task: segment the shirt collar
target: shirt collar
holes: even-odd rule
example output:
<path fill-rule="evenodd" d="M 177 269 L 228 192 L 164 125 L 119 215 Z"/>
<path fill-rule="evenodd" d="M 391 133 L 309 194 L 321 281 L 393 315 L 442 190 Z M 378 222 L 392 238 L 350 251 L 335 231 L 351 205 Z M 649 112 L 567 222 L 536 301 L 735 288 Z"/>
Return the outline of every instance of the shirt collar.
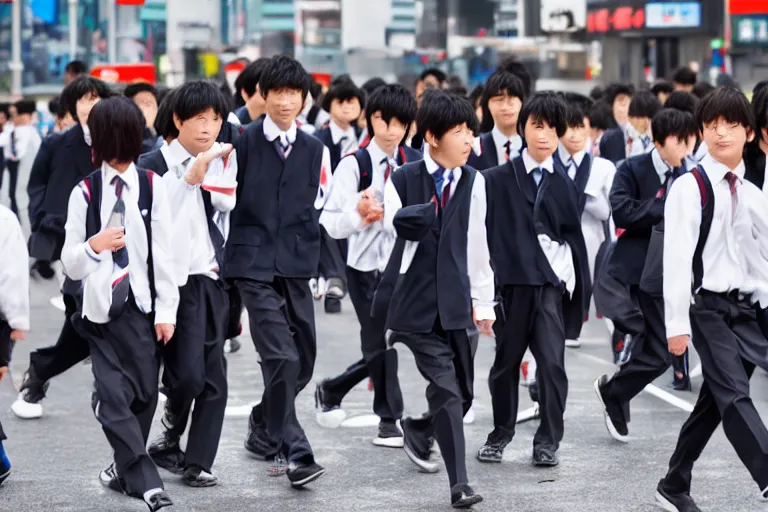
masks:
<path fill-rule="evenodd" d="M 138 176 L 135 165 L 132 162 L 129 167 L 122 173 L 115 169 L 105 162 L 102 165 L 102 169 L 103 179 L 105 183 L 111 184 L 111 182 L 115 176 L 119 176 L 123 181 L 125 185 L 128 189 L 135 189 L 138 185 Z"/>
<path fill-rule="evenodd" d="M 283 132 L 267 114 L 264 119 L 263 126 L 264 134 L 267 140 L 271 142 L 280 137 L 281 133 L 286 133 L 288 142 L 292 144 L 296 141 L 297 131 L 297 126 L 294 120 L 286 132 Z"/>
<path fill-rule="evenodd" d="M 426 165 L 428 173 L 431 175 L 435 174 L 441 166 L 436 162 L 432 158 L 429 154 L 424 154 L 424 161 Z M 444 169 L 444 175 L 447 173 L 453 173 L 455 169 Z"/>
<path fill-rule="evenodd" d="M 551 174 L 554 173 L 553 159 L 550 155 L 543 163 L 536 162 L 530 155 L 527 148 L 522 151 L 522 156 L 526 171 L 529 175 L 535 168 L 541 168 L 547 171 Z"/>
<path fill-rule="evenodd" d="M 376 143 L 375 136 L 370 142 L 367 148 L 371 156 L 372 161 L 375 165 L 379 165 L 382 160 L 386 158 L 392 160 L 396 160 L 394 155 L 389 155 L 384 152 Z"/>
<path fill-rule="evenodd" d="M 81 125 L 83 131 L 84 139 L 87 145 L 90 146 L 92 145 L 92 140 L 89 128 L 87 125 Z"/>
<path fill-rule="evenodd" d="M 558 153 L 561 160 L 567 169 L 568 166 L 568 161 L 572 158 L 577 167 L 580 166 L 586 154 L 586 150 L 582 150 L 573 155 L 570 154 L 562 144 L 559 144 L 558 149 Z"/>
<path fill-rule="evenodd" d="M 508 141 L 511 143 L 510 146 L 512 151 L 518 152 L 522 147 L 522 139 L 519 135 L 515 135 L 508 137 L 499 130 L 495 125 L 491 132 L 494 142 L 499 150 L 503 148 Z"/>
<path fill-rule="evenodd" d="M 348 140 L 356 140 L 356 135 L 353 127 L 350 125 L 347 130 L 344 130 L 337 125 L 333 120 L 330 120 L 329 126 L 331 133 L 332 140 L 335 145 L 339 143 L 342 137 L 346 136 Z"/>
<path fill-rule="evenodd" d="M 179 143 L 178 139 L 174 139 L 168 146 L 167 153 L 168 158 L 166 162 L 168 165 L 169 169 L 177 165 L 181 164 L 188 159 L 194 157 Z"/>
<path fill-rule="evenodd" d="M 655 147 L 651 152 L 652 161 L 655 169 L 657 173 L 662 181 L 666 179 L 666 171 L 673 171 L 673 167 L 663 160 L 660 154 Z"/>
<path fill-rule="evenodd" d="M 723 180 L 728 172 L 733 172 L 738 177 L 740 181 L 743 181 L 745 172 L 745 167 L 743 159 L 740 161 L 736 168 L 731 170 L 725 165 L 719 162 L 712 157 L 711 154 L 707 154 L 701 161 L 700 164 L 705 170 L 713 185 Z"/>

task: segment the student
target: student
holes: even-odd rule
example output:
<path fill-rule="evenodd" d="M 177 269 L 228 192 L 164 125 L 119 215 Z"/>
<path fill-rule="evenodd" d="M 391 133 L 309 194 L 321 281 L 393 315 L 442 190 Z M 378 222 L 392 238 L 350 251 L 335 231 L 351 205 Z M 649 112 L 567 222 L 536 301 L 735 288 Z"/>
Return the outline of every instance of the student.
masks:
<path fill-rule="evenodd" d="M 756 130 L 754 140 L 746 146 L 744 156 L 744 161 L 746 169 L 746 179 L 752 182 L 760 189 L 767 190 L 765 176 L 768 169 L 768 88 L 763 88 L 753 95 L 752 104 L 753 111 L 756 121 Z"/>
<path fill-rule="evenodd" d="M 611 108 L 602 101 L 595 101 L 588 111 L 590 139 L 592 141 L 591 150 L 592 157 L 600 156 L 600 146 L 602 138 L 607 130 L 617 127 Z"/>
<path fill-rule="evenodd" d="M 159 150 L 160 155 L 142 155 L 138 166 L 162 174 L 174 224 L 172 258 L 180 294 L 180 303 L 177 315 L 177 331 L 163 351 L 163 388 L 167 398 L 162 424 L 164 429 L 159 439 L 149 447 L 148 452 L 158 466 L 183 476 L 183 482 L 192 487 L 208 487 L 218 484 L 212 468 L 220 438 L 227 398 L 227 387 L 223 349 L 229 313 L 228 289 L 222 279 L 224 242 L 228 231 L 228 214 L 235 205 L 236 159 L 228 153 L 232 148 L 215 142 L 228 111 L 224 98 L 213 84 L 202 81 L 187 82 L 175 92 L 173 117 L 177 134 L 173 141 Z M 195 405 L 185 453 L 180 448 L 180 439 L 186 428 L 193 401 Z"/>
<path fill-rule="evenodd" d="M 568 384 L 564 366 L 565 346 L 564 316 L 583 322 L 588 284 L 586 250 L 581 229 L 577 191 L 566 174 L 553 161 L 559 138 L 565 134 L 567 105 L 556 93 L 538 93 L 525 103 L 519 118 L 519 131 L 525 138 L 526 146 L 521 155 L 504 165 L 485 171 L 488 198 L 488 238 L 500 301 L 496 311 L 496 356 L 489 378 L 494 414 L 494 429 L 476 455 L 481 462 L 501 462 L 504 449 L 514 436 L 518 402 L 519 368 L 526 350 L 529 346 L 538 366 L 539 401 L 541 408 L 541 424 L 534 438 L 533 465 L 549 467 L 559 465 L 558 449 L 563 436 L 563 420 Z"/>
<path fill-rule="evenodd" d="M 662 80 L 656 83 L 652 86 L 650 90 L 653 95 L 657 98 L 662 105 L 666 102 L 668 97 L 674 92 L 674 85 L 670 82 Z"/>
<path fill-rule="evenodd" d="M 444 88 L 446 84 L 447 78 L 446 74 L 442 71 L 436 68 L 428 68 L 421 72 L 415 86 L 415 94 L 417 103 L 419 106 L 424 98 L 424 94 L 426 91 L 435 89 L 439 90 Z"/>
<path fill-rule="evenodd" d="M 28 175 L 41 145 L 41 139 L 36 127 L 32 123 L 32 117 L 36 110 L 36 103 L 31 100 L 20 100 L 14 104 L 15 114 L 12 119 L 13 127 L 0 135 L 0 143 L 3 147 L 5 162 L 9 175 L 9 183 L 8 192 L 11 210 L 18 216 L 19 212 L 16 194 L 17 183 L 20 175 L 24 177 Z M 0 168 L 0 188 L 2 185 L 4 172 Z"/>
<path fill-rule="evenodd" d="M 608 159 L 618 166 L 624 160 L 630 157 L 650 152 L 653 148 L 652 139 L 650 131 L 651 120 L 662 107 L 654 95 L 647 91 L 639 91 L 633 96 L 629 107 L 627 124 L 621 129 L 617 128 L 608 131 L 603 135 L 600 145 L 600 153 L 602 157 Z"/>
<path fill-rule="evenodd" d="M 174 113 L 175 101 L 178 90 L 178 87 L 169 91 L 164 97 L 159 106 L 157 115 L 155 119 L 154 128 L 159 138 L 162 138 L 164 145 L 170 144 L 178 135 L 179 133 L 174 120 Z M 139 162 L 144 166 L 143 162 L 152 152 L 141 155 Z M 161 172 L 154 171 L 162 176 L 165 171 Z M 154 158 L 157 158 L 158 154 L 154 154 Z M 161 148 L 156 148 L 156 151 Z"/>
<path fill-rule="evenodd" d="M 468 164 L 477 170 L 482 170 L 501 165 L 516 157 L 523 148 L 523 140 L 517 130 L 517 121 L 525 96 L 522 82 L 514 75 L 505 71 L 496 71 L 487 81 L 481 102 L 484 121 L 481 126 L 481 135 L 475 140 Z"/>
<path fill-rule="evenodd" d="M 746 97 L 736 88 L 722 87 L 702 100 L 697 111 L 697 122 L 710 151 L 698 168 L 698 178 L 693 172 L 682 176 L 671 189 L 665 206 L 664 217 L 676 220 L 665 225 L 663 259 L 663 287 L 665 322 L 668 347 L 673 354 L 682 354 L 692 339 L 701 360 L 705 379 L 693 411 L 682 427 L 666 476 L 660 480 L 656 490 L 656 502 L 667 510 L 697 510 L 690 492 L 693 466 L 721 422 L 727 438 L 760 490 L 759 500 L 768 499 L 768 432 L 750 397 L 749 380 L 757 365 L 765 369 L 768 343 L 755 318 L 755 309 L 768 306 L 765 295 L 768 263 L 764 258 L 767 210 L 763 192 L 744 178 L 743 148 L 754 136 L 754 116 Z"/>
<path fill-rule="evenodd" d="M 714 86 L 708 82 L 698 82 L 693 88 L 691 92 L 697 97 L 701 100 L 702 99 L 711 93 L 715 90 L 715 86 Z"/>
<path fill-rule="evenodd" d="M 320 234 L 319 217 L 330 187 L 330 159 L 321 142 L 299 130 L 295 122 L 309 89 L 308 75 L 298 62 L 288 56 L 275 56 L 262 74 L 258 87 L 265 99 L 267 115 L 263 121 L 250 124 L 236 146 L 238 155 L 237 204 L 232 212 L 225 262 L 225 276 L 235 281 L 249 315 L 251 335 L 261 359 L 265 385 L 263 402 L 252 411 L 246 445 L 248 451 L 262 458 L 280 453 L 288 463 L 287 476 L 293 487 L 300 488 L 322 476 L 324 468 L 315 462 L 313 452 L 296 416 L 295 398 L 311 379 L 316 353 L 314 308 L 308 282 L 317 272 L 320 252 Z M 279 451 L 274 445 L 280 441 Z M 276 169 L 282 172 L 264 172 Z"/>
<path fill-rule="evenodd" d="M 66 109 L 66 106 L 61 102 L 60 97 L 57 96 L 50 101 L 48 105 L 49 111 L 54 118 L 52 126 L 46 135 L 50 135 L 52 133 L 60 133 L 65 131 L 74 126 L 75 122 L 71 115 Z"/>
<path fill-rule="evenodd" d="M 525 64 L 521 63 L 514 55 L 506 58 L 497 66 L 496 71 L 502 70 L 513 74 L 522 82 L 526 98 L 530 96 L 534 91 L 534 81 L 529 72 Z"/>
<path fill-rule="evenodd" d="M 65 87 L 78 78 L 87 74 L 88 70 L 87 66 L 84 62 L 77 60 L 73 60 L 68 63 L 65 67 L 64 78 L 64 83 Z"/>
<path fill-rule="evenodd" d="M 422 418 L 406 418 L 402 422 L 406 455 L 423 471 L 433 473 L 439 468 L 429 459 L 433 438 L 438 441 L 448 475 L 453 508 L 468 508 L 484 499 L 469 486 L 465 458 L 465 442 L 462 419 L 472 404 L 474 371 L 473 360 L 477 344 L 476 326 L 484 334 L 490 334 L 492 321 L 493 277 L 487 249 L 485 183 L 481 174 L 465 165 L 470 153 L 475 121 L 473 109 L 466 99 L 440 91 L 430 91 L 424 98 L 417 116 L 417 122 L 430 149 L 424 160 L 403 166 L 386 182 L 384 196 L 384 224 L 397 240 L 375 299 L 374 317 L 386 317 L 385 329 L 392 332 L 389 343 L 401 342 L 413 352 L 419 372 L 428 380 L 427 397 L 429 412 Z"/>
<path fill-rule="evenodd" d="M 88 122 L 91 109 L 102 99 L 113 95 L 105 83 L 92 77 L 84 76 L 71 82 L 62 92 L 61 99 L 77 124 L 66 132 L 49 136 L 43 141 L 32 168 L 28 185 L 30 223 L 32 234 L 29 244 L 31 257 L 48 262 L 59 260 L 65 236 L 64 227 L 68 212 L 68 195 L 81 180 L 93 172 L 91 137 Z M 88 357 L 89 349 L 87 341 L 74 330 L 70 320 L 78 309 L 77 298 L 80 285 L 66 278 L 62 291 L 65 308 L 65 321 L 58 339 L 55 345 L 38 349 L 30 354 L 30 365 L 22 382 L 20 396 L 12 405 L 12 412 L 24 419 L 40 418 L 44 412 L 41 403 L 48 386 L 48 381 Z"/>
<path fill-rule="evenodd" d="M 402 418 L 403 402 L 397 374 L 397 352 L 387 346 L 383 319 L 371 317 L 373 297 L 390 254 L 394 240 L 384 228 L 381 204 L 386 184 L 397 167 L 395 156 L 411 125 L 415 121 L 417 107 L 413 95 L 401 85 L 386 85 L 377 89 L 368 100 L 366 107 L 366 122 L 372 138 L 368 146 L 343 159 L 334 175 L 334 187 L 320 220 L 334 239 L 348 239 L 346 275 L 350 294 L 361 328 L 361 345 L 366 372 L 356 372 L 357 363 L 338 377 L 323 380 L 317 387 L 315 395 L 318 408 L 318 420 L 322 425 L 336 427 L 347 417 L 340 406 L 345 395 L 364 378 L 371 376 L 374 393 L 374 411 L 380 418 L 379 433 L 373 442 L 376 446 L 403 447 L 403 435 L 395 423 Z"/>
<path fill-rule="evenodd" d="M 562 166 L 568 176 L 577 187 L 582 230 L 586 247 L 590 282 L 594 277 L 597 253 L 601 245 L 606 239 L 606 226 L 609 222 L 611 212 L 609 194 L 616 170 L 614 165 L 609 161 L 599 157 L 593 157 L 587 150 L 589 120 L 582 105 L 587 104 L 565 96 L 569 107 L 566 120 L 567 129 L 560 142 L 554 156 L 555 163 Z M 566 324 L 566 347 L 580 347 L 579 337 L 583 321 L 572 324 Z"/>
<path fill-rule="evenodd" d="M 664 105 L 664 109 L 674 109 L 690 113 L 693 117 L 700 99 L 690 92 L 680 91 L 675 91 L 669 97 Z M 691 146 L 689 154 L 686 158 L 686 168 L 691 169 L 697 166 L 700 161 L 709 153 L 706 145 L 698 134 L 688 142 L 692 145 Z"/>
<path fill-rule="evenodd" d="M 116 97 L 104 100 L 94 107 L 88 119 L 97 170 L 75 187 L 70 196 L 62 261 L 66 273 L 71 279 L 82 282 L 82 307 L 72 320 L 77 332 L 87 340 L 90 349 L 95 388 L 92 401 L 94 412 L 114 452 L 114 463 L 100 473 L 99 478 L 104 487 L 144 500 L 151 512 L 172 505 L 155 466 L 145 448 L 158 397 L 158 342 L 168 343 L 173 334 L 179 297 L 172 260 L 171 242 L 174 230 L 163 182 L 150 171 L 138 170 L 134 164 L 141 152 L 141 136 L 145 123 L 139 110 L 128 98 Z"/>
<path fill-rule="evenodd" d="M 656 262 L 661 260 L 662 244 L 655 242 L 656 232 L 650 233 L 649 228 L 662 220 L 659 213 L 674 181 L 686 171 L 685 163 L 690 141 L 695 139 L 698 129 L 691 113 L 665 108 L 653 120 L 654 149 L 650 154 L 632 158 L 619 168 L 617 180 L 621 184 L 640 183 L 649 190 L 645 197 L 656 187 L 656 194 L 650 199 L 640 200 L 638 191 L 627 191 L 611 197 L 617 207 L 615 214 L 618 224 L 626 227 L 627 212 L 654 211 L 638 221 L 633 222 L 627 232 L 622 235 L 618 242 L 635 242 L 636 248 L 631 251 L 617 248 L 625 258 L 635 260 L 642 257 L 641 279 L 634 285 L 630 286 L 629 293 L 642 314 L 643 328 L 641 332 L 636 332 L 630 357 L 611 378 L 604 374 L 595 383 L 595 390 L 603 406 L 607 429 L 617 441 L 628 442 L 627 418 L 624 411 L 628 409 L 629 402 L 649 384 L 664 373 L 673 361 L 673 357 L 667 350 L 664 328 L 664 307 L 659 275 L 659 287 L 649 281 Z M 643 250 L 638 247 L 648 243 L 647 254 L 643 259 Z M 640 236 L 637 226 L 641 226 L 648 237 Z"/>
<path fill-rule="evenodd" d="M 611 107 L 616 124 L 624 130 L 628 122 L 629 110 L 630 104 L 635 93 L 634 86 L 627 84 L 615 83 L 606 87 L 603 98 L 607 104 Z"/>
<path fill-rule="evenodd" d="M 252 122 L 261 118 L 265 113 L 265 106 L 264 99 L 258 88 L 259 79 L 263 71 L 269 62 L 269 58 L 261 58 L 249 63 L 238 76 L 235 82 L 235 87 L 243 102 L 243 104 L 234 110 L 234 114 L 242 126 L 246 126 Z"/>
<path fill-rule="evenodd" d="M 29 295 L 29 274 L 27 270 L 28 253 L 25 239 L 17 216 L 0 204 L 0 284 L 0 354 L 0 382 L 8 373 L 8 367 L 10 363 L 13 344 L 17 341 L 23 340 L 30 328 Z M 0 485 L 11 474 L 11 465 L 2 442 L 7 438 L 0 423 Z"/>
<path fill-rule="evenodd" d="M 162 140 L 159 139 L 154 129 L 154 124 L 158 111 L 158 93 L 157 88 L 150 84 L 145 82 L 131 83 L 124 89 L 124 95 L 135 103 L 139 108 L 144 116 L 146 124 L 143 134 L 142 150 L 142 154 L 156 149 L 162 144 Z"/>
<path fill-rule="evenodd" d="M 675 91 L 679 91 L 692 92 L 697 80 L 697 74 L 689 66 L 684 66 L 675 71 L 672 77 L 673 86 Z"/>

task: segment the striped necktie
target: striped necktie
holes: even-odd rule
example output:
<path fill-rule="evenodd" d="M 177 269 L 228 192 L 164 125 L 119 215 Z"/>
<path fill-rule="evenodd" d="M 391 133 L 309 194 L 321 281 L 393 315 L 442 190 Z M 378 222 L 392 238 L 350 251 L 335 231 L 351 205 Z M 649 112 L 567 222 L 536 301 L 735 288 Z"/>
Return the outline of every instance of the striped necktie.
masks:
<path fill-rule="evenodd" d="M 111 281 L 112 299 L 109 311 L 109 315 L 110 319 L 115 319 L 121 316 L 125 310 L 130 290 L 129 276 L 128 269 L 129 261 L 127 247 L 123 247 L 113 253 L 113 268 Z M 125 183 L 121 177 L 115 176 L 110 183 L 114 186 L 116 201 L 107 224 L 106 228 L 121 227 L 125 228 L 125 204 L 122 197 L 122 194 Z"/>
<path fill-rule="evenodd" d="M 281 132 L 279 137 L 275 138 L 274 143 L 276 149 L 279 155 L 284 162 L 289 155 L 291 151 L 292 147 L 285 132 Z"/>
<path fill-rule="evenodd" d="M 441 196 L 441 204 L 442 210 L 446 208 L 451 196 L 452 188 L 452 184 L 454 175 L 453 171 L 449 171 L 447 178 L 444 183 L 443 190 Z"/>

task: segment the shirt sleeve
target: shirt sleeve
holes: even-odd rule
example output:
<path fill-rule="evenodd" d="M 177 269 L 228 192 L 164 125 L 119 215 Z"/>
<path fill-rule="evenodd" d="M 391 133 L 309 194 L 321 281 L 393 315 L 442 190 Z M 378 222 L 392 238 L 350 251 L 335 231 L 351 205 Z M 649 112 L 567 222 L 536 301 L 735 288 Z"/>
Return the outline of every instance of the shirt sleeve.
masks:
<path fill-rule="evenodd" d="M 66 276 L 75 281 L 81 281 L 93 272 L 97 270 L 101 261 L 111 255 L 108 250 L 97 253 L 92 249 L 89 242 L 86 238 L 86 216 L 88 205 L 86 198 L 90 196 L 82 182 L 72 190 L 69 200 L 67 218 L 65 226 L 65 240 L 61 256 L 61 260 Z"/>
<path fill-rule="evenodd" d="M 234 209 L 236 202 L 237 174 L 238 168 L 236 150 L 233 150 L 226 160 L 219 158 L 213 160 L 209 166 L 209 170 L 202 184 L 202 188 L 209 191 L 211 195 L 211 201 L 213 208 L 222 213 L 229 213 Z"/>
<path fill-rule="evenodd" d="M 393 180 L 389 179 L 385 185 L 384 196 L 384 228 L 387 233 L 396 238 L 397 234 L 394 225 L 394 218 L 396 214 L 402 207 L 402 201 L 396 188 L 393 183 Z"/>
<path fill-rule="evenodd" d="M 346 157 L 341 160 L 333 176 L 334 184 L 321 216 L 321 222 L 333 239 L 344 239 L 367 228 L 363 224 L 363 220 L 357 209 L 362 193 L 358 192 L 359 184 L 359 168 L 356 157 Z"/>
<path fill-rule="evenodd" d="M 701 196 L 694 176 L 688 173 L 679 178 L 670 190 L 665 203 L 664 217 L 675 221 L 665 223 L 663 254 L 663 290 L 665 309 L 666 334 L 668 338 L 680 335 L 691 335 L 691 329 L 689 316 L 692 297 L 692 270 L 693 258 L 699 235 L 701 220 Z"/>
<path fill-rule="evenodd" d="M 3 207 L 0 207 L 4 211 L 0 212 L 0 266 L 0 313 L 13 330 L 29 331 L 30 327 L 29 282 L 28 255 L 26 243 L 19 223 L 15 215 Z"/>
<path fill-rule="evenodd" d="M 490 262 L 490 254 L 488 245 L 486 225 L 487 203 L 485 180 L 482 174 L 477 172 L 472 190 L 470 208 L 468 234 L 467 259 L 472 301 L 475 309 L 476 320 L 495 320 L 494 303 L 495 290 L 494 285 L 494 277 Z"/>
<path fill-rule="evenodd" d="M 156 179 L 153 185 L 152 224 L 152 245 L 154 276 L 156 293 L 155 310 L 155 324 L 175 324 L 177 309 L 179 301 L 179 293 L 173 267 L 171 242 L 173 235 L 173 227 L 171 213 L 165 188 L 165 180 Z"/>
<path fill-rule="evenodd" d="M 615 172 L 615 167 L 608 161 L 596 161 L 593 170 L 593 174 L 590 178 L 595 177 L 589 180 L 585 193 L 588 197 L 585 206 L 585 211 L 598 220 L 605 221 L 609 218 L 611 213 L 610 196 L 610 192 Z"/>
<path fill-rule="evenodd" d="M 316 210 L 322 210 L 332 192 L 332 185 L 333 177 L 331 163 L 330 153 L 327 147 L 323 145 L 323 151 L 318 192 L 314 205 Z"/>

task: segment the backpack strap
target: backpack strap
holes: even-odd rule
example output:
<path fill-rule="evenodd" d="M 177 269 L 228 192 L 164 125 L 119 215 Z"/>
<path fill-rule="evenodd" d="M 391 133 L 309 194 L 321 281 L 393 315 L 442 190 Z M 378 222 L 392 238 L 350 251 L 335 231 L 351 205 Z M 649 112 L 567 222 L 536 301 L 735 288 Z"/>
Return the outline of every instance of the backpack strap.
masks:
<path fill-rule="evenodd" d="M 692 262 L 693 276 L 692 290 L 695 294 L 701 287 L 703 278 L 703 250 L 709 235 L 714 213 L 714 192 L 710 181 L 705 171 L 700 165 L 691 170 L 691 172 L 696 180 L 700 191 L 702 213 L 700 231 Z"/>
<path fill-rule="evenodd" d="M 86 240 L 98 234 L 101 230 L 101 215 L 102 183 L 103 179 L 100 169 L 93 172 L 82 181 L 81 186 L 87 203 L 86 218 Z"/>
<path fill-rule="evenodd" d="M 155 310 L 156 292 L 153 258 L 152 227 L 153 184 L 154 172 L 137 168 L 139 179 L 139 194 L 138 207 L 144 221 L 147 239 L 148 254 L 147 259 L 147 272 L 153 311 Z"/>
<path fill-rule="evenodd" d="M 364 149 L 358 149 L 354 154 L 354 156 L 357 161 L 359 172 L 359 179 L 358 192 L 362 192 L 370 187 L 372 183 L 372 179 L 373 167 L 372 162 L 367 150 L 363 148 Z"/>

